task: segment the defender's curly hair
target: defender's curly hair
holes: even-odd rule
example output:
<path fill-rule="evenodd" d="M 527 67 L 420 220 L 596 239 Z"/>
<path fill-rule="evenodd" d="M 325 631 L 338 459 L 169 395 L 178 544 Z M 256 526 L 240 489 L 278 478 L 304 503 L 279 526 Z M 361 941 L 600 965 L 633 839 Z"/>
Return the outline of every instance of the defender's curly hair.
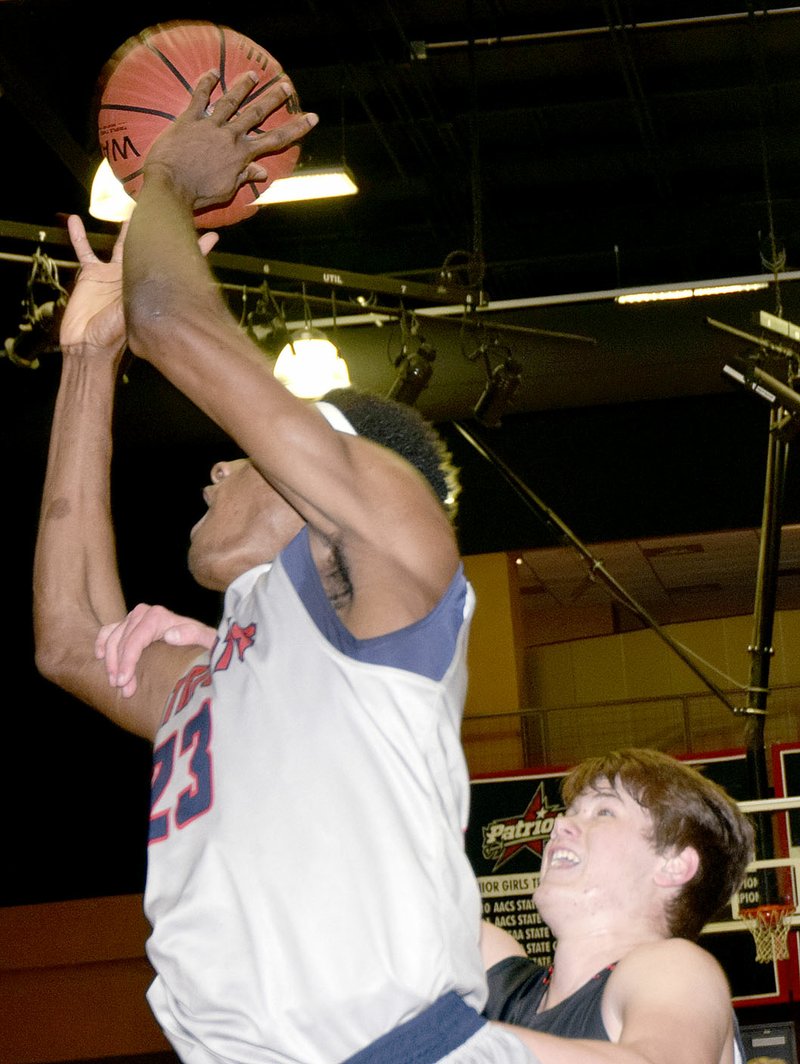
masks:
<path fill-rule="evenodd" d="M 460 488 L 457 470 L 453 464 L 452 457 L 444 441 L 429 422 L 413 407 L 350 387 L 334 389 L 323 396 L 321 400 L 336 406 L 346 417 L 358 434 L 393 450 L 420 471 L 431 485 L 452 522 L 456 518 Z"/>

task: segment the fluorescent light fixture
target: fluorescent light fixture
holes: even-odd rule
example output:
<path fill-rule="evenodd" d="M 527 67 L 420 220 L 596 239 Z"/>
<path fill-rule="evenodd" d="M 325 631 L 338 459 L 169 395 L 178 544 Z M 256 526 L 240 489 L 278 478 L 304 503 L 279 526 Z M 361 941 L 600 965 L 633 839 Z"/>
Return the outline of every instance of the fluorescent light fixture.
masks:
<path fill-rule="evenodd" d="M 289 177 L 275 180 L 255 201 L 258 206 L 352 195 L 359 192 L 353 174 L 346 166 L 327 168 L 301 168 Z M 136 203 L 125 191 L 123 186 L 113 174 L 107 159 L 103 159 L 96 172 L 93 180 L 90 198 L 89 214 L 100 220 L 120 223 L 128 219 Z"/>
<path fill-rule="evenodd" d="M 779 400 L 784 407 L 795 415 L 800 414 L 800 395 L 789 385 L 770 375 L 753 363 L 741 358 L 733 358 L 723 368 L 723 372 L 741 383 L 772 403 Z"/>
<path fill-rule="evenodd" d="M 648 302 L 666 301 L 728 294 L 766 289 L 768 286 L 767 282 L 753 282 L 716 285 L 709 285 L 692 287 L 670 288 L 633 292 L 616 296 L 614 301 L 620 304 L 634 304 Z"/>
<path fill-rule="evenodd" d="M 735 366 L 727 364 L 723 366 L 723 373 L 731 377 L 738 382 L 758 394 L 772 404 L 776 401 L 776 395 L 757 383 L 753 377 L 751 372 L 749 376 Z"/>
<path fill-rule="evenodd" d="M 299 168 L 289 177 L 276 179 L 255 201 L 258 206 L 262 205 L 347 196 L 358 192 L 358 187 L 351 171 L 345 165 L 336 167 L 319 167 Z"/>

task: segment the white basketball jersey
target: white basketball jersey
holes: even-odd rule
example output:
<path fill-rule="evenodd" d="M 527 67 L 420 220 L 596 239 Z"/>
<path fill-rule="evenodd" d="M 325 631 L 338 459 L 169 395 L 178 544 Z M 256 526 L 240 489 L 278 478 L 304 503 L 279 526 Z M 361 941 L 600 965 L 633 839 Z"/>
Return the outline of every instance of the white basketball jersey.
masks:
<path fill-rule="evenodd" d="M 304 604 L 309 586 L 320 607 L 321 588 L 304 532 L 292 543 L 294 584 L 283 560 L 244 575 L 230 588 L 210 665 L 197 665 L 177 687 L 156 739 L 146 909 L 153 928 L 147 951 L 158 975 L 148 994 L 153 1011 L 182 1059 L 197 1064 L 228 1062 L 291 1062 L 326 1064 L 342 1060 L 453 989 L 479 1011 L 487 989 L 479 949 L 480 897 L 463 845 L 469 798 L 468 776 L 459 737 L 466 682 L 466 641 L 475 598 L 461 571 L 437 609 L 411 629 L 418 646 L 448 645 L 448 663 L 439 679 L 391 664 L 398 634 L 367 641 L 370 660 L 356 660 L 326 639 Z M 455 597 L 460 615 L 446 619 Z"/>

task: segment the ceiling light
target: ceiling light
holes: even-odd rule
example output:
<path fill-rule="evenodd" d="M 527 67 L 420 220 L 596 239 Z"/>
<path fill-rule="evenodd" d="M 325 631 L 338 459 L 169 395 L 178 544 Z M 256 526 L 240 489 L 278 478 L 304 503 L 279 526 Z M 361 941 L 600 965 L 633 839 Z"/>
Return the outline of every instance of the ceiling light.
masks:
<path fill-rule="evenodd" d="M 358 190 L 353 174 L 346 165 L 326 168 L 300 168 L 289 177 L 275 180 L 255 201 L 256 206 L 345 196 L 355 194 Z M 91 188 L 89 214 L 100 220 L 121 223 L 129 218 L 136 202 L 127 194 L 122 184 L 114 175 L 107 159 L 103 159 L 95 173 Z"/>
<path fill-rule="evenodd" d="M 509 348 L 494 337 L 490 342 L 482 342 L 471 355 L 467 356 L 470 361 L 482 361 L 486 374 L 486 382 L 483 390 L 473 409 L 473 416 L 487 428 L 496 428 L 500 426 L 503 415 L 511 405 L 514 396 L 520 385 L 522 377 L 522 366 L 513 356 Z"/>
<path fill-rule="evenodd" d="M 509 407 L 521 381 L 521 365 L 509 356 L 492 370 L 483 391 L 474 408 L 473 414 L 480 423 L 489 428 L 496 428 L 500 426 L 502 417 Z"/>
<path fill-rule="evenodd" d="M 309 399 L 318 399 L 332 389 L 351 386 L 348 369 L 335 344 L 330 341 L 322 331 L 307 326 L 298 332 L 293 333 L 279 354 L 274 369 L 274 375 L 297 397 Z"/>
<path fill-rule="evenodd" d="M 358 192 L 358 187 L 353 174 L 346 165 L 332 167 L 320 167 L 298 168 L 291 176 L 274 180 L 255 201 L 258 206 L 281 203 L 347 196 Z"/>
<path fill-rule="evenodd" d="M 419 346 L 416 352 L 410 355 L 403 353 L 397 361 L 398 374 L 388 394 L 389 399 L 411 406 L 415 404 L 421 393 L 428 385 L 433 372 L 432 364 L 436 356 L 436 351 L 423 341 Z"/>
<path fill-rule="evenodd" d="M 100 220 L 120 223 L 126 221 L 130 217 L 136 202 L 126 193 L 122 184 L 113 173 L 107 159 L 104 158 L 97 169 L 91 187 L 89 210 L 90 215 Z"/>
<path fill-rule="evenodd" d="M 632 292 L 616 296 L 614 301 L 620 304 L 632 304 L 650 302 L 675 300 L 761 290 L 768 287 L 768 282 L 754 282 L 717 285 L 710 285 L 690 287 L 676 287 Z"/>
<path fill-rule="evenodd" d="M 39 365 L 38 354 L 58 350 L 59 345 L 58 328 L 61 312 L 67 303 L 68 293 L 60 283 L 57 264 L 38 247 L 31 257 L 31 270 L 23 303 L 23 315 L 15 336 L 6 338 L 0 351 L 0 357 L 6 357 L 15 365 L 36 369 Z"/>

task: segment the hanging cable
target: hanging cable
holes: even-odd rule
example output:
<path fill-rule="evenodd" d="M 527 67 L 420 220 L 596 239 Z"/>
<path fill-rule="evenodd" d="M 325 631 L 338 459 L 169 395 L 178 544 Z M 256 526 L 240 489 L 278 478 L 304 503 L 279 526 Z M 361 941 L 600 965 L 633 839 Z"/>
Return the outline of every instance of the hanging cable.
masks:
<path fill-rule="evenodd" d="M 768 259 L 762 252 L 760 257 L 763 267 L 773 274 L 776 308 L 775 312 L 778 317 L 783 317 L 780 275 L 785 270 L 786 260 L 785 249 L 778 250 L 775 227 L 768 147 L 764 116 L 765 110 L 765 98 L 767 91 L 767 83 L 763 52 L 760 45 L 758 24 L 752 4 L 748 2 L 748 17 L 750 29 L 757 88 L 756 96 L 761 157 L 767 215 L 769 250 Z"/>
<path fill-rule="evenodd" d="M 468 51 L 470 98 L 470 161 L 472 232 L 472 256 L 473 266 L 478 265 L 480 275 L 475 287 L 482 288 L 485 271 L 485 261 L 483 241 L 482 198 L 480 156 L 480 139 L 478 117 L 478 84 L 474 24 L 474 0 L 470 0 L 468 7 L 469 42 Z"/>

